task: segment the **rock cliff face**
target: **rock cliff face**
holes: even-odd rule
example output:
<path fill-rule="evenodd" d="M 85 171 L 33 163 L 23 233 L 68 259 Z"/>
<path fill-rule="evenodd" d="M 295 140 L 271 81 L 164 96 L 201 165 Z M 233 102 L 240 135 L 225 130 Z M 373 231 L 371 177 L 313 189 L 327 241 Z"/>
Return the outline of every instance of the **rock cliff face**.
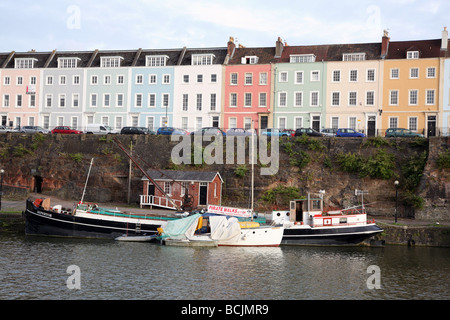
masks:
<path fill-rule="evenodd" d="M 295 137 L 279 139 L 279 169 L 276 174 L 266 176 L 259 174 L 264 167 L 259 160 L 255 167 L 255 208 L 259 210 L 270 210 L 274 208 L 287 208 L 289 197 L 304 195 L 308 192 L 326 191 L 325 202 L 328 207 L 345 207 L 358 204 L 362 197 L 355 197 L 355 189 L 368 191 L 363 198 L 369 212 L 374 215 L 394 215 L 396 189 L 393 181 L 399 180 L 399 216 L 448 220 L 449 169 L 437 169 L 435 163 L 439 154 L 448 150 L 448 141 L 444 138 L 434 138 L 429 140 L 389 139 L 380 138 L 364 139 L 352 139 Z M 129 159 L 117 146 L 110 136 L 84 135 L 38 135 L 0 134 L 0 165 L 4 170 L 4 192 L 11 193 L 17 190 L 39 191 L 69 200 L 76 200 L 81 198 L 92 157 L 93 165 L 86 191 L 85 200 L 99 202 L 127 202 L 128 196 Z M 249 207 L 250 203 L 251 167 L 247 151 L 244 164 L 198 164 L 194 165 L 174 164 L 171 158 L 172 149 L 178 144 L 166 136 L 116 136 L 123 145 L 132 146 L 134 154 L 139 156 L 144 168 L 202 170 L 219 171 L 224 181 L 222 205 Z M 134 203 L 138 202 L 142 187 L 141 180 L 143 174 L 132 165 L 130 200 Z M 212 142 L 203 142 L 203 152 Z M 224 158 L 227 151 L 224 146 Z"/>

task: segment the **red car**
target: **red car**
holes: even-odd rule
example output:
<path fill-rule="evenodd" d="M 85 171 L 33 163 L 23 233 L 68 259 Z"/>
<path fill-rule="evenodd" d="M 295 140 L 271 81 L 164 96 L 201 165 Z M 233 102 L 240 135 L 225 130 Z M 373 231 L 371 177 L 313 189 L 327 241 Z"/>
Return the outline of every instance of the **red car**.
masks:
<path fill-rule="evenodd" d="M 55 127 L 51 132 L 53 134 L 57 133 L 64 134 L 81 134 L 84 132 L 77 130 L 69 128 L 71 127 L 65 126 L 57 126 L 59 127 Z"/>

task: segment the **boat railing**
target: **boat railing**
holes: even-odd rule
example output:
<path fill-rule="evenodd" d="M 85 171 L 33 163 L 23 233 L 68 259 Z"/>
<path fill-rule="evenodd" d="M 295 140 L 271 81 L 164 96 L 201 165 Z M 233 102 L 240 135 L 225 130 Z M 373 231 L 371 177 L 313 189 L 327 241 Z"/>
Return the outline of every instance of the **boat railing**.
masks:
<path fill-rule="evenodd" d="M 152 214 L 142 213 L 137 214 L 129 212 L 123 212 L 119 210 L 106 209 L 99 207 L 95 204 L 87 204 L 83 203 L 77 207 L 83 210 L 88 213 L 99 215 L 104 215 L 116 217 L 127 218 L 137 219 L 158 220 L 171 220 L 174 218 L 170 217 L 156 216 Z"/>
<path fill-rule="evenodd" d="M 359 207 L 353 207 L 340 210 L 326 212 L 326 215 L 349 215 L 366 214 L 366 212 L 365 207 L 361 206 L 357 206 Z"/>

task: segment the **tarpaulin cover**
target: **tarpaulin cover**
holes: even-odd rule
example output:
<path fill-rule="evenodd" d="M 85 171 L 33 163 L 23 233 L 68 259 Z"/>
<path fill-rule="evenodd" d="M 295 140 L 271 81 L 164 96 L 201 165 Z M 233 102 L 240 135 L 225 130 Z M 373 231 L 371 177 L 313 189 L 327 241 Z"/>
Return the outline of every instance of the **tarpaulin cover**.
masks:
<path fill-rule="evenodd" d="M 224 216 L 209 216 L 211 231 L 211 238 L 214 240 L 219 240 L 220 244 L 235 243 L 238 241 L 241 236 L 241 229 L 237 218 L 232 218 Z"/>
<path fill-rule="evenodd" d="M 160 239 L 164 239 L 169 238 L 178 240 L 187 239 L 192 237 L 196 229 L 198 224 L 198 220 L 201 216 L 201 214 L 195 214 L 184 218 L 176 220 L 169 221 L 163 229 L 163 233 L 161 234 Z"/>

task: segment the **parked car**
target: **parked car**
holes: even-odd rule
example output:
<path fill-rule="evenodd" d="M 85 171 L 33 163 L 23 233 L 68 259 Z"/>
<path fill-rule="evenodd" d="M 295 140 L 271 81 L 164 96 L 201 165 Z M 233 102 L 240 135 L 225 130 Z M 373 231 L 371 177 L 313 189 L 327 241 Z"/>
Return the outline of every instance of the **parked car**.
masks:
<path fill-rule="evenodd" d="M 57 126 L 50 132 L 53 134 L 59 133 L 60 134 L 82 134 L 83 132 L 79 130 L 71 129 L 70 127 L 66 126 Z"/>
<path fill-rule="evenodd" d="M 6 126 L 5 125 L 1 125 L 3 126 L 0 126 L 0 132 L 4 132 L 5 133 L 10 132 L 14 132 L 14 129 Z"/>
<path fill-rule="evenodd" d="M 283 136 L 294 136 L 295 134 L 295 130 L 291 129 L 284 129 L 281 134 Z"/>
<path fill-rule="evenodd" d="M 46 134 L 50 133 L 50 131 L 39 126 L 22 126 L 19 131 L 22 133 L 39 133 Z"/>
<path fill-rule="evenodd" d="M 199 130 L 192 132 L 191 131 L 191 135 L 216 135 L 221 136 L 219 135 L 226 136 L 226 133 L 222 130 L 220 128 L 214 127 L 206 127 Z"/>
<path fill-rule="evenodd" d="M 408 129 L 402 128 L 390 128 L 386 130 L 385 136 L 388 137 L 424 137 L 424 135 L 422 134 L 416 133 Z"/>
<path fill-rule="evenodd" d="M 337 131 L 337 129 L 333 128 L 325 128 L 320 131 L 325 134 L 327 136 L 335 136 Z"/>
<path fill-rule="evenodd" d="M 364 137 L 367 136 L 363 133 L 357 132 L 356 130 L 349 128 L 341 128 L 337 130 L 336 135 L 338 137 Z"/>
<path fill-rule="evenodd" d="M 88 124 L 86 128 L 86 133 L 91 134 L 109 134 L 118 133 L 117 131 L 113 130 L 110 126 L 99 124 Z"/>
<path fill-rule="evenodd" d="M 246 130 L 242 128 L 230 128 L 226 133 L 227 136 L 251 136 L 251 130 Z"/>
<path fill-rule="evenodd" d="M 161 127 L 157 130 L 157 134 L 160 135 L 189 135 L 189 132 L 183 129 L 172 127 Z"/>
<path fill-rule="evenodd" d="M 143 127 L 123 127 L 121 130 L 120 134 L 137 134 L 154 135 L 155 133 L 155 132 L 148 129 L 149 128 Z"/>
<path fill-rule="evenodd" d="M 286 131 L 275 128 L 269 128 L 265 129 L 262 129 L 261 131 L 261 135 L 272 136 L 289 136 L 292 134 L 288 131 Z M 287 130 L 289 130 L 288 128 Z"/>
<path fill-rule="evenodd" d="M 300 129 L 296 129 L 294 136 L 300 136 L 305 135 L 310 136 L 321 137 L 325 136 L 325 134 L 317 131 L 311 128 L 298 128 Z"/>

